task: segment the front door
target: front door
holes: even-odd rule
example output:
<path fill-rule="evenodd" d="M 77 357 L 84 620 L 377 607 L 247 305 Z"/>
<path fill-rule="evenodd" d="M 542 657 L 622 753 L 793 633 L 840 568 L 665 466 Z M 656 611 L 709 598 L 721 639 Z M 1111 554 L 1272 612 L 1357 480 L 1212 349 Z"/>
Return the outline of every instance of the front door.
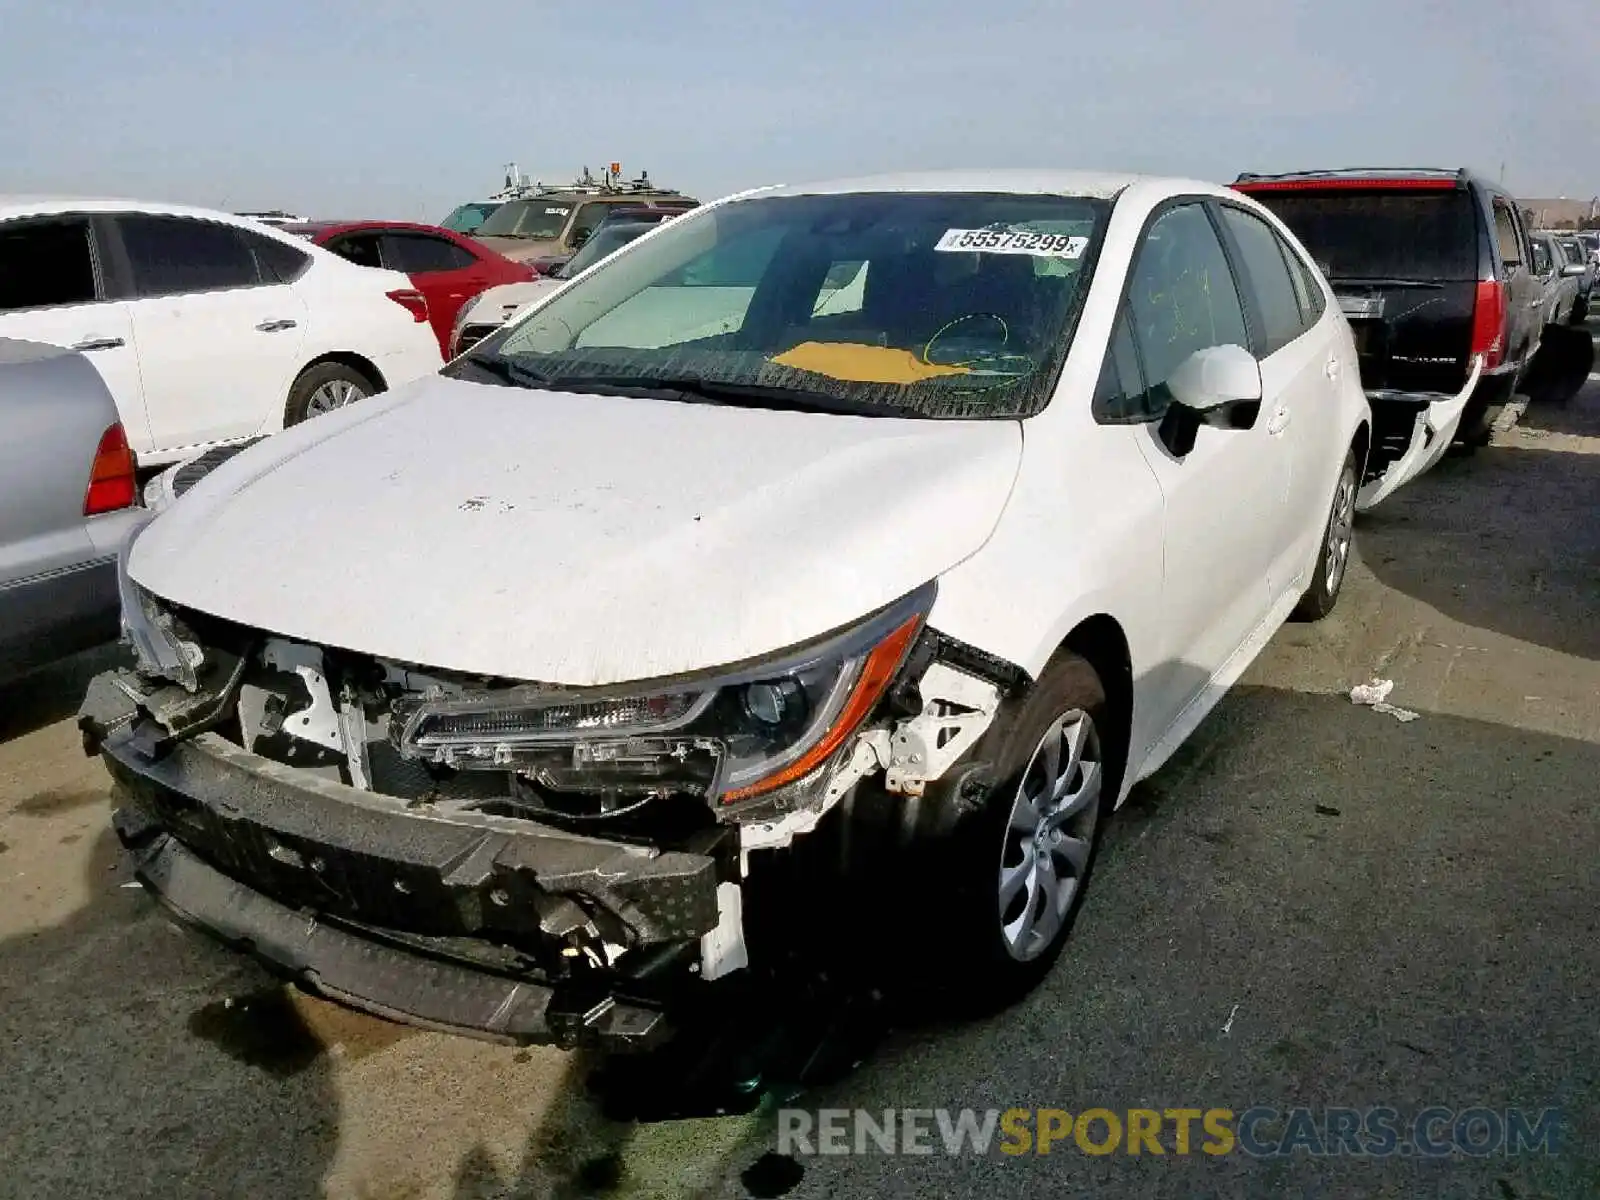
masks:
<path fill-rule="evenodd" d="M 1275 558 L 1270 573 L 1274 601 L 1288 592 L 1303 593 L 1322 542 L 1343 460 L 1339 452 L 1343 389 L 1359 386 L 1359 379 L 1344 379 L 1355 363 L 1346 364 L 1343 343 L 1325 295 L 1310 267 L 1267 221 L 1237 205 L 1222 203 L 1216 207 L 1245 293 L 1251 318 L 1253 346 L 1262 374 L 1263 395 L 1275 398 L 1261 413 L 1275 458 L 1284 462 L 1286 484 Z"/>
<path fill-rule="evenodd" d="M 1179 458 L 1164 440 L 1160 421 L 1170 399 L 1165 382 L 1194 351 L 1221 345 L 1251 346 L 1241 297 L 1205 203 L 1197 200 L 1169 208 L 1145 231 L 1132 263 L 1128 298 L 1113 340 L 1113 352 L 1138 379 L 1128 390 L 1139 398 L 1131 417 L 1146 420 L 1135 438 L 1161 489 L 1165 503 L 1164 650 L 1149 692 L 1171 710 L 1155 715 L 1158 729 L 1174 721 L 1265 621 L 1274 594 L 1273 575 L 1280 551 L 1290 467 L 1287 443 L 1268 428 L 1276 397 L 1267 393 L 1250 428 L 1200 427 L 1190 450 Z"/>

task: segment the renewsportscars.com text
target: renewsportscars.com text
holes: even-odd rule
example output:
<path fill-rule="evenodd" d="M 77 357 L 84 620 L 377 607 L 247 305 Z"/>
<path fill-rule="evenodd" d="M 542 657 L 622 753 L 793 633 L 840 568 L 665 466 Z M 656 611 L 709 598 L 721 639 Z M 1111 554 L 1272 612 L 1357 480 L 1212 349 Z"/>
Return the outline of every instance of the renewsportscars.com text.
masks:
<path fill-rule="evenodd" d="M 1558 1153 L 1561 1110 L 1428 1107 L 1407 1115 L 1393 1108 L 1253 1108 L 1087 1109 L 1077 1112 L 1054 1108 L 823 1110 L 781 1109 L 778 1113 L 778 1153 L 793 1155 L 901 1154 L 987 1155 L 995 1150 L 1013 1156 L 1058 1152 L 1090 1154 L 1252 1156 L 1446 1157 Z"/>

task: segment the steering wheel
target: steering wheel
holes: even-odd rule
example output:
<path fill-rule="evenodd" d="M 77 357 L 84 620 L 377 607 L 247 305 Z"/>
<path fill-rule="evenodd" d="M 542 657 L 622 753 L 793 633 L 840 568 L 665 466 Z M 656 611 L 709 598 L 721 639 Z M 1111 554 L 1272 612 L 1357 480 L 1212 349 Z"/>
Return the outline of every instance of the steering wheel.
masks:
<path fill-rule="evenodd" d="M 935 363 L 930 356 L 936 342 L 953 328 L 965 322 L 987 319 L 998 323 L 1000 330 L 1000 347 L 1004 348 L 1009 342 L 1010 329 L 1006 321 L 998 314 L 986 312 L 976 312 L 960 316 L 948 322 L 929 338 L 923 349 L 922 361 L 927 365 L 963 366 L 969 364 L 964 362 L 952 363 Z"/>

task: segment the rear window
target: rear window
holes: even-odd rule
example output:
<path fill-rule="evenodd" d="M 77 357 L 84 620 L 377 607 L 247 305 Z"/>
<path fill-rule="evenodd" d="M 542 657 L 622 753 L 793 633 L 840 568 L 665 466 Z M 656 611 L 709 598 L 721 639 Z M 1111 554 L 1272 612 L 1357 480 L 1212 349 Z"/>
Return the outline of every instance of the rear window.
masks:
<path fill-rule="evenodd" d="M 1477 229 L 1470 194 L 1461 190 L 1296 192 L 1272 191 L 1253 193 L 1253 197 L 1275 212 L 1289 226 L 1331 280 L 1393 278 L 1437 280 L 1471 280 L 1477 277 Z"/>

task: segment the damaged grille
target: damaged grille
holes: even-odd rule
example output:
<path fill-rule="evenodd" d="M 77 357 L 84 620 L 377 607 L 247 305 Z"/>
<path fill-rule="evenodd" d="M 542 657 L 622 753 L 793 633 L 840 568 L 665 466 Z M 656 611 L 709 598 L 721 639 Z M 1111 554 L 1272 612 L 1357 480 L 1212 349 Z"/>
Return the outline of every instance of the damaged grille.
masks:
<path fill-rule="evenodd" d="M 551 745 L 520 755 L 514 763 L 438 761 L 405 752 L 398 734 L 418 705 L 453 688 L 466 695 L 498 694 L 508 686 L 502 681 L 428 675 L 363 655 L 328 650 L 265 636 L 209 617 L 185 612 L 181 619 L 216 671 L 233 662 L 233 695 L 216 715 L 196 697 L 184 701 L 209 716 L 203 724 L 246 752 L 316 777 L 360 789 L 407 805 L 520 819 L 625 842 L 669 847 L 717 824 L 704 795 L 717 766 L 691 745 L 672 764 L 672 777 L 653 778 L 643 769 L 626 778 L 603 771 L 627 760 L 629 746 L 649 748 L 649 740 Z M 219 672 L 211 677 L 212 687 L 228 687 Z"/>

